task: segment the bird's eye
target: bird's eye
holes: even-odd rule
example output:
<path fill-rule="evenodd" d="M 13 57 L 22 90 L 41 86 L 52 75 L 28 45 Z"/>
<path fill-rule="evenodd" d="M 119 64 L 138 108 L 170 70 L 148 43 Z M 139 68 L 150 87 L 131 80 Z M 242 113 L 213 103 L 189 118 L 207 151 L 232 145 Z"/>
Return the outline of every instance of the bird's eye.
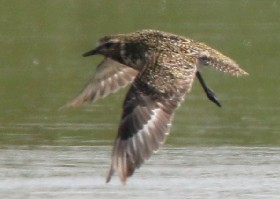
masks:
<path fill-rule="evenodd" d="M 113 43 L 112 42 L 108 42 L 104 44 L 104 47 L 108 49 L 112 47 L 113 45 Z"/>

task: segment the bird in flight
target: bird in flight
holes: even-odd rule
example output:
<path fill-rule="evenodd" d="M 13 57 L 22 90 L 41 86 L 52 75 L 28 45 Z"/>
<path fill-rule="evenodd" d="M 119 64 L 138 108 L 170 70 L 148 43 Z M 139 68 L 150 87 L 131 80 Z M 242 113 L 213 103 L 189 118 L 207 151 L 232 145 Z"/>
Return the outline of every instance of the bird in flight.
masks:
<path fill-rule="evenodd" d="M 203 43 L 181 36 L 156 30 L 143 30 L 132 33 L 105 36 L 100 39 L 95 49 L 83 54 L 84 57 L 95 55 L 104 55 L 103 61 L 97 66 L 95 75 L 88 83 L 78 96 L 68 103 L 68 107 L 76 107 L 82 104 L 96 101 L 97 99 L 106 97 L 108 94 L 116 92 L 127 85 L 131 85 L 123 104 L 123 110 L 118 130 L 113 149 L 110 169 L 106 181 L 109 182 L 115 171 L 123 183 L 134 173 L 135 169 L 139 168 L 165 141 L 170 129 L 175 110 L 181 104 L 184 99 L 186 94 L 190 92 L 195 77 L 197 77 L 203 88 L 208 98 L 218 106 L 221 106 L 213 91 L 208 88 L 201 75 L 200 66 L 205 65 L 211 66 L 221 71 L 236 76 L 248 75 L 248 73 L 241 69 L 237 63 L 228 57 Z"/>

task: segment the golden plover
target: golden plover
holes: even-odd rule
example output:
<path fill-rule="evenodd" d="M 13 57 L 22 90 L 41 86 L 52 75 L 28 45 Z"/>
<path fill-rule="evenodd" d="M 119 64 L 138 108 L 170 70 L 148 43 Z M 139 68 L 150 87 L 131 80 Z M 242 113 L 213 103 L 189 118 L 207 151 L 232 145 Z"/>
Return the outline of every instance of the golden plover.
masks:
<path fill-rule="evenodd" d="M 74 107 L 78 106 L 86 102 L 93 102 L 99 98 L 103 98 L 110 93 L 118 91 L 121 88 L 131 84 L 130 88 L 123 103 L 123 111 L 119 127 L 112 154 L 112 161 L 110 170 L 106 180 L 109 182 L 115 170 L 117 172 L 122 182 L 125 183 L 126 179 L 134 173 L 135 169 L 139 168 L 143 162 L 149 158 L 165 141 L 170 129 L 173 116 L 176 109 L 184 99 L 186 94 L 190 92 L 194 78 L 197 77 L 209 99 L 219 106 L 221 106 L 213 91 L 207 87 L 198 68 L 202 65 L 209 65 L 219 70 L 235 76 L 248 75 L 245 71 L 241 69 L 237 63 L 228 57 L 203 43 L 177 35 L 156 30 L 142 30 L 137 32 L 107 36 L 101 38 L 96 48 L 82 55 L 87 56 L 99 54 L 104 56 L 104 59 L 97 67 L 95 75 L 91 81 L 87 84 L 82 92 L 67 105 Z"/>

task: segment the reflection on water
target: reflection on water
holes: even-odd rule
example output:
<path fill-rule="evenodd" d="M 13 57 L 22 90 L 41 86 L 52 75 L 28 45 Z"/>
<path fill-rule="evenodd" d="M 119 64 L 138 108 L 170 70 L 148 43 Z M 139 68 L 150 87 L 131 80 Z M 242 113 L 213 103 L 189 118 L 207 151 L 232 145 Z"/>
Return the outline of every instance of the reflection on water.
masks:
<path fill-rule="evenodd" d="M 110 184 L 105 184 L 105 177 L 108 170 L 111 147 L 65 147 L 43 146 L 32 149 L 27 148 L 7 149 L 2 149 L 0 159 L 0 198 L 7 198 L 120 198 L 198 198 L 277 198 L 280 193 L 280 172 L 279 168 L 280 162 L 279 148 L 257 147 L 203 147 L 171 148 L 165 147 L 156 154 L 128 180 L 127 185 L 123 186 L 115 175 Z"/>

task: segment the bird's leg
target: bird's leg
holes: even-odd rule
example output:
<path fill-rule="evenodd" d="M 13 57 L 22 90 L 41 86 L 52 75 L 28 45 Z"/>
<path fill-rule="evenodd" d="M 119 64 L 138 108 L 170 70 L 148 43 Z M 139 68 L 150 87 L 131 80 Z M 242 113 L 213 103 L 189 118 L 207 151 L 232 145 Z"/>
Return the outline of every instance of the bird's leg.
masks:
<path fill-rule="evenodd" d="M 209 88 L 207 86 L 204 81 L 200 72 L 198 71 L 197 70 L 196 75 L 197 77 L 207 96 L 209 100 L 210 100 L 216 104 L 217 106 L 221 107 L 221 105 L 217 98 L 216 97 L 213 91 Z"/>

